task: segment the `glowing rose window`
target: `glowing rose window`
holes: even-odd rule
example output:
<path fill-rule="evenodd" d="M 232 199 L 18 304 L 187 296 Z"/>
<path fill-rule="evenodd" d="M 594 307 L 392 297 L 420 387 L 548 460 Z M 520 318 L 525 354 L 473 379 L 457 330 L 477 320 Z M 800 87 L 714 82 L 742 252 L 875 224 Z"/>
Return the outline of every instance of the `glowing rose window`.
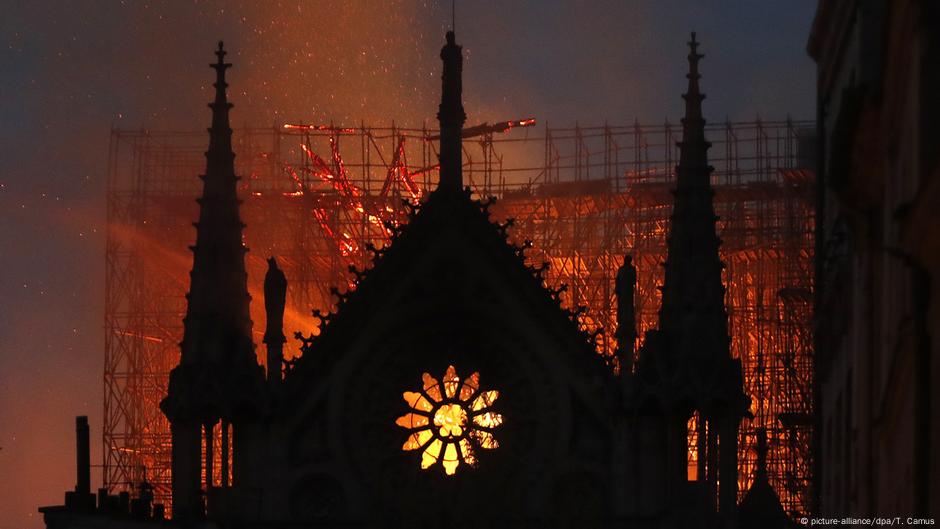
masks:
<path fill-rule="evenodd" d="M 461 382 L 453 366 L 448 366 L 441 383 L 427 372 L 422 375 L 423 387 L 419 392 L 404 392 L 402 396 L 412 411 L 396 419 L 396 424 L 412 431 L 402 447 L 404 451 L 422 450 L 421 469 L 427 469 L 440 462 L 447 475 L 453 475 L 461 463 L 472 466 L 476 464 L 476 448 L 493 449 L 499 446 L 491 431 L 502 424 L 502 416 L 490 409 L 500 394 L 496 390 L 480 391 L 479 373 L 475 372 Z"/>

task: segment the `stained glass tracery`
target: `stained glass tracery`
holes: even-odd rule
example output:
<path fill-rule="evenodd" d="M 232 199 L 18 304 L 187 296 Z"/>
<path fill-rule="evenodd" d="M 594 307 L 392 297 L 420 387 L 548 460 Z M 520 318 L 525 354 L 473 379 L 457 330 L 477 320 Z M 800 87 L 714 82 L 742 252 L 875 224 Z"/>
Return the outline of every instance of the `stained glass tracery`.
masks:
<path fill-rule="evenodd" d="M 396 419 L 397 425 L 411 431 L 401 449 L 407 451 L 422 450 L 421 469 L 428 469 L 440 462 L 447 475 L 454 475 L 461 463 L 473 467 L 477 462 L 476 449 L 497 449 L 499 445 L 492 431 L 503 423 L 502 415 L 493 411 L 492 406 L 500 395 L 496 390 L 481 391 L 479 371 L 462 380 L 452 365 L 447 369 L 440 382 L 428 373 L 422 373 L 422 390 L 415 392 L 407 391 L 402 394 L 411 411 Z"/>

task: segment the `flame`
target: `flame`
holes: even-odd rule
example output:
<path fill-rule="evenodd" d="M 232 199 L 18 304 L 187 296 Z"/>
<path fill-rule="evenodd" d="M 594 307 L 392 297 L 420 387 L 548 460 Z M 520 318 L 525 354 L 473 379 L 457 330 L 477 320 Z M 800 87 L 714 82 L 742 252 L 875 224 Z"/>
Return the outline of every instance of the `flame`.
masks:
<path fill-rule="evenodd" d="M 339 127 L 335 127 L 331 125 L 316 125 L 294 124 L 290 124 L 284 123 L 283 128 L 287 130 L 312 131 L 327 131 L 340 134 L 352 134 L 356 132 L 356 129 L 352 128 Z"/>

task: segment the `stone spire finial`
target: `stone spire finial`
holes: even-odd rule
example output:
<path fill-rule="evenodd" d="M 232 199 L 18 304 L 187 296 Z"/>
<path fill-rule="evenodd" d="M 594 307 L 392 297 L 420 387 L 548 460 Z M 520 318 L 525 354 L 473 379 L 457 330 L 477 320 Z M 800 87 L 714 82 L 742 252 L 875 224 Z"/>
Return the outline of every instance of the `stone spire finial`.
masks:
<path fill-rule="evenodd" d="M 219 60 L 209 66 L 216 70 L 215 95 L 214 101 L 208 105 L 213 111 L 210 133 L 210 142 L 208 155 L 223 165 L 225 170 L 230 170 L 234 174 L 234 157 L 231 147 L 231 136 L 232 132 L 229 120 L 229 111 L 233 106 L 227 99 L 226 90 L 228 86 L 225 78 L 226 70 L 233 65 L 224 61 L 226 53 L 223 42 L 219 41 L 215 54 Z"/>
<path fill-rule="evenodd" d="M 700 79 L 700 75 L 698 71 L 698 61 L 705 57 L 705 56 L 697 51 L 699 43 L 696 39 L 696 32 L 691 32 L 691 39 L 688 43 L 690 50 L 688 57 L 689 65 L 689 72 L 686 77 L 689 81 L 687 96 L 692 95 L 699 95 L 699 89 L 698 80 Z M 700 111 L 698 116 L 701 116 Z"/>
<path fill-rule="evenodd" d="M 449 30 L 446 35 L 446 43 L 440 54 L 443 64 L 441 101 L 438 114 L 441 132 L 440 139 L 440 176 L 439 189 L 450 191 L 460 191 L 463 187 L 462 172 L 461 133 L 466 117 L 462 103 L 462 47 L 456 44 L 454 32 Z"/>
<path fill-rule="evenodd" d="M 705 55 L 698 53 L 699 43 L 696 39 L 696 33 L 692 32 L 691 39 L 688 43 L 690 50 L 688 57 L 689 67 L 687 92 L 683 95 L 685 102 L 685 116 L 682 120 L 683 128 L 683 134 L 681 143 L 680 170 L 678 176 L 677 187 L 681 189 L 690 186 L 702 187 L 708 185 L 712 168 L 708 164 L 707 152 L 711 145 L 705 138 L 704 128 L 705 124 L 702 109 L 702 102 L 706 96 L 700 91 L 699 81 L 701 77 L 699 70 L 699 62 Z"/>
<path fill-rule="evenodd" d="M 216 63 L 209 65 L 217 71 L 217 81 L 214 85 L 217 90 L 216 101 L 220 100 L 225 101 L 226 97 L 225 90 L 228 86 L 225 81 L 225 71 L 233 65 L 224 61 L 224 58 L 227 54 L 224 48 L 224 41 L 218 41 L 218 47 L 215 53 L 218 59 Z"/>

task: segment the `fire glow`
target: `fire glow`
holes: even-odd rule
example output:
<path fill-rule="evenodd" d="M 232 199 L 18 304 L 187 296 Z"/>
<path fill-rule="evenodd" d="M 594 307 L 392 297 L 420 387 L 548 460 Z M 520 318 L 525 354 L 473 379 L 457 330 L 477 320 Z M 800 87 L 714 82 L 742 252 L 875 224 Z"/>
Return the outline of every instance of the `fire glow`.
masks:
<path fill-rule="evenodd" d="M 504 154 L 523 144 L 515 139 L 501 142 L 499 133 L 484 133 L 464 144 L 464 176 L 477 197 L 501 197 L 490 209 L 493 220 L 517 219 L 507 235 L 517 243 L 534 242 L 524 255 L 528 264 L 537 268 L 550 264 L 543 274 L 546 288 L 570 287 L 559 295 L 566 307 L 587 306 L 578 319 L 586 331 L 607 330 L 596 337 L 598 352 L 608 358 L 615 349 L 613 280 L 625 254 L 633 254 L 638 273 L 636 308 L 640 337 L 655 324 L 671 198 L 669 180 L 676 157 L 643 151 L 655 145 L 671 145 L 669 129 L 631 126 L 590 129 L 553 129 L 528 140 L 547 152 L 527 158 L 517 153 L 513 160 L 540 160 L 501 175 Z M 256 344 L 266 323 L 260 288 L 267 256 L 276 255 L 290 282 L 285 319 L 285 333 L 317 334 L 319 321 L 310 316 L 311 309 L 330 310 L 336 302 L 330 288 L 356 288 L 350 266 L 360 270 L 370 267 L 372 250 L 386 246 L 393 228 L 407 221 L 409 207 L 419 204 L 436 183 L 438 170 L 434 134 L 423 129 L 350 127 L 296 129 L 279 126 L 261 136 L 237 136 L 241 180 L 249 281 Z M 764 167 L 789 167 L 793 161 L 756 159 L 751 170 L 742 147 L 736 173 L 723 173 L 722 160 L 717 160 L 716 202 L 722 246 L 733 355 L 743 359 L 747 392 L 754 397 L 753 418 L 742 426 L 740 490 L 747 490 L 754 458 L 752 428 L 769 428 L 769 472 L 786 508 L 798 513 L 803 506 L 809 437 L 803 425 L 810 403 L 800 400 L 801 388 L 811 386 L 807 281 L 811 281 L 812 200 L 802 196 L 812 177 L 794 169 L 763 174 Z M 151 365 L 158 376 L 142 373 L 134 393 L 116 389 L 107 394 L 131 398 L 134 402 L 115 404 L 109 410 L 136 409 L 132 432 L 106 432 L 109 449 L 106 483 L 133 482 L 133 473 L 143 466 L 164 502 L 168 483 L 168 426 L 154 403 L 165 393 L 166 374 L 178 358 L 184 294 L 187 289 L 192 231 L 178 220 L 195 218 L 196 183 L 204 147 L 197 143 L 190 165 L 180 165 L 173 149 L 145 149 L 148 138 L 135 140 L 137 161 L 124 173 L 132 184 L 141 180 L 147 192 L 132 208 L 115 201 L 109 239 L 116 252 L 108 275 L 119 300 L 128 298 L 123 285 L 140 285 L 138 311 L 154 310 L 122 321 L 122 307 L 110 308 L 108 349 L 118 359 L 134 353 L 136 365 Z M 555 176 L 591 166 L 560 141 L 581 142 L 604 141 L 590 155 L 605 154 L 605 176 L 566 180 Z M 473 415 L 464 405 L 429 415 L 429 425 L 465 428 L 460 410 Z M 776 137 L 767 124 L 734 124 L 736 137 Z M 697 471 L 696 426 L 690 423 L 689 478 Z M 435 462 L 473 466 L 465 459 L 449 457 L 443 439 Z M 625 145 L 639 153 L 615 162 Z M 762 179 L 758 187 L 735 179 L 744 178 Z M 290 344 L 284 349 L 290 358 L 300 353 Z M 133 191 L 112 197 L 116 201 L 135 196 Z M 259 362 L 265 362 L 264 348 L 258 347 Z"/>

